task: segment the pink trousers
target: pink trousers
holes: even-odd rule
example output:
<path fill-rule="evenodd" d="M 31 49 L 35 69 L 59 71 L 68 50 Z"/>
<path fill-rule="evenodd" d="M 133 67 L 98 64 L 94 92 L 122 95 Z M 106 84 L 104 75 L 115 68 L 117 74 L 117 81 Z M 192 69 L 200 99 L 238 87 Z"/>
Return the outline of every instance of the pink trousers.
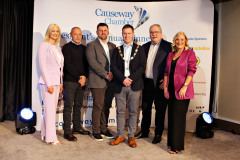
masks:
<path fill-rule="evenodd" d="M 42 125 L 41 130 L 41 136 L 44 136 L 46 142 L 54 142 L 58 140 L 56 134 L 56 109 L 57 107 L 59 94 L 60 90 L 60 86 L 52 86 L 54 87 L 54 91 L 51 95 L 48 91 L 48 89 L 46 85 L 41 85 L 42 87 L 42 96 L 44 104 L 44 108 Z"/>

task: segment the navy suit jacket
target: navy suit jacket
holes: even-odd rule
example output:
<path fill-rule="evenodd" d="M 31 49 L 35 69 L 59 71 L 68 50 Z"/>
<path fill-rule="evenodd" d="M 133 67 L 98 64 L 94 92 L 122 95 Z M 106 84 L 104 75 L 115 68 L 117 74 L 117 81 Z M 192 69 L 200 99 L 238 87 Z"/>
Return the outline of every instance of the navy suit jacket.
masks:
<path fill-rule="evenodd" d="M 166 66 L 166 60 L 168 56 L 168 54 L 172 51 L 171 47 L 171 43 L 166 41 L 163 39 L 162 39 L 156 55 L 153 66 L 153 79 L 155 87 L 160 87 L 158 86 L 162 83 L 158 82 L 163 79 L 164 79 L 164 74 Z M 143 45 L 143 47 L 145 51 L 146 59 L 147 59 L 151 43 L 151 41 Z"/>
<path fill-rule="evenodd" d="M 143 75 L 145 71 L 146 65 L 146 58 L 143 47 L 139 47 L 136 55 L 130 62 L 129 68 L 130 72 L 130 76 L 129 74 L 128 78 L 132 79 L 132 83 L 131 88 L 133 91 L 137 91 L 143 89 Z M 111 69 L 113 73 L 114 77 L 115 87 L 115 91 L 116 93 L 120 93 L 123 86 L 124 86 L 123 82 L 126 77 L 124 76 L 125 68 L 125 63 L 121 56 L 120 56 L 118 47 L 114 49 L 112 57 Z M 136 48 L 137 48 L 137 44 L 133 43 L 131 55 L 131 58 L 135 52 Z M 124 51 L 123 46 L 124 45 L 120 46 L 123 56 L 124 58 Z"/>

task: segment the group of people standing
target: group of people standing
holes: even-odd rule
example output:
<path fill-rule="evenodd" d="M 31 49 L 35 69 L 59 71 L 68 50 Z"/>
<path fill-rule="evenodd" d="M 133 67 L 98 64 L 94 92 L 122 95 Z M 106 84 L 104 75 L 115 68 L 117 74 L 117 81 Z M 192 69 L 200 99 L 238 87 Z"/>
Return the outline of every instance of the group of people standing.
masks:
<path fill-rule="evenodd" d="M 123 45 L 116 47 L 116 45 L 108 41 L 109 29 L 107 24 L 103 23 L 99 23 L 96 32 L 98 36 L 95 40 L 87 44 L 87 47 L 81 44 L 82 34 L 80 27 L 73 27 L 70 34 L 72 40 L 63 46 L 62 51 L 58 45 L 61 34 L 59 26 L 55 24 L 49 25 L 45 37 L 45 41 L 39 45 L 38 53 L 39 65 L 41 72 L 39 83 L 41 84 L 44 104 L 44 109 L 41 136 L 48 143 L 59 145 L 62 143 L 56 137 L 55 118 L 59 92 L 63 92 L 64 96 L 63 126 L 64 132 L 64 138 L 70 141 L 76 141 L 77 139 L 74 134 L 90 135 L 89 131 L 83 129 L 80 123 L 81 112 L 81 107 L 83 103 L 83 96 L 86 84 L 86 82 L 91 91 L 93 98 L 92 123 L 92 137 L 98 141 L 103 141 L 103 136 L 110 138 L 115 138 L 108 129 L 108 121 L 109 113 L 114 95 L 116 102 L 117 136 L 109 145 L 117 145 L 125 140 L 124 127 L 125 129 L 125 113 L 127 108 L 129 113 L 128 125 L 128 142 L 130 147 L 138 147 L 134 138 L 148 138 L 150 130 L 152 105 L 154 101 L 156 111 L 155 122 L 155 135 L 152 144 L 160 143 L 164 127 L 165 112 L 168 104 L 168 144 L 171 154 L 175 154 L 179 151 L 184 150 L 184 139 L 185 133 L 186 115 L 190 99 L 194 98 L 193 84 L 192 80 L 193 76 L 196 71 L 196 57 L 194 51 L 189 49 L 188 38 L 184 32 L 179 32 L 174 36 L 172 44 L 162 39 L 162 30 L 159 24 L 152 25 L 149 30 L 151 41 L 141 46 L 133 43 L 134 29 L 131 25 L 124 25 L 122 29 Z M 137 114 L 141 92 L 142 92 L 142 112 L 143 116 L 141 126 L 141 131 L 135 134 L 137 126 Z M 73 127 L 71 130 L 71 122 L 73 122 Z"/>

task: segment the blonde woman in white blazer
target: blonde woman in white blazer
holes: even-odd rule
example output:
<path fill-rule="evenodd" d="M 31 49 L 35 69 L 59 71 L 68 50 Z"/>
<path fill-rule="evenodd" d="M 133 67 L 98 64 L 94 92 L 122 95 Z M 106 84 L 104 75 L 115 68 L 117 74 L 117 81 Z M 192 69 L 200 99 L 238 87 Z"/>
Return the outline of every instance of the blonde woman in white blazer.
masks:
<path fill-rule="evenodd" d="M 56 109 L 58 101 L 59 93 L 63 91 L 63 79 L 62 81 L 64 58 L 61 49 L 58 45 L 60 40 L 61 32 L 59 26 L 56 24 L 50 24 L 46 32 L 44 42 L 39 44 L 38 53 L 39 66 L 41 71 L 41 75 L 39 79 L 39 83 L 42 87 L 42 94 L 44 105 L 44 109 L 41 133 L 42 138 L 47 142 L 55 145 L 59 145 L 62 143 L 58 141 L 56 134 L 55 118 L 56 116 Z"/>

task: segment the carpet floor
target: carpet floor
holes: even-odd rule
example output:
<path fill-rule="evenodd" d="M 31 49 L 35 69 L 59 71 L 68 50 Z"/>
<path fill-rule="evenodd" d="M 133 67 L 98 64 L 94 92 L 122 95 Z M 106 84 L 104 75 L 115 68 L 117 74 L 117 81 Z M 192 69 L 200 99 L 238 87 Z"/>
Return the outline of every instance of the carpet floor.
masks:
<path fill-rule="evenodd" d="M 58 138 L 64 144 L 57 146 L 44 143 L 41 139 L 40 133 L 38 130 L 33 134 L 20 135 L 15 132 L 15 123 L 12 121 L 6 121 L 4 122 L 0 122 L 0 160 L 170 160 L 223 160 L 240 160 L 240 136 L 232 133 L 219 130 L 216 130 L 213 138 L 209 139 L 202 139 L 198 138 L 192 133 L 186 133 L 185 140 L 185 150 L 175 155 L 169 154 L 169 150 L 167 147 L 167 130 L 164 130 L 162 142 L 158 144 L 152 144 L 151 142 L 154 136 L 153 132 L 153 128 L 151 128 L 151 133 L 149 138 L 141 139 L 136 140 L 138 146 L 134 148 L 129 147 L 127 141 L 116 146 L 110 146 L 109 144 L 110 140 L 106 138 L 101 142 L 96 141 L 87 135 L 75 135 L 79 140 L 75 142 L 66 141 L 63 137 L 63 131 L 57 131 Z M 116 135 L 116 127 L 109 127 L 111 132 Z M 85 128 L 90 131 L 91 131 L 91 128 Z"/>

